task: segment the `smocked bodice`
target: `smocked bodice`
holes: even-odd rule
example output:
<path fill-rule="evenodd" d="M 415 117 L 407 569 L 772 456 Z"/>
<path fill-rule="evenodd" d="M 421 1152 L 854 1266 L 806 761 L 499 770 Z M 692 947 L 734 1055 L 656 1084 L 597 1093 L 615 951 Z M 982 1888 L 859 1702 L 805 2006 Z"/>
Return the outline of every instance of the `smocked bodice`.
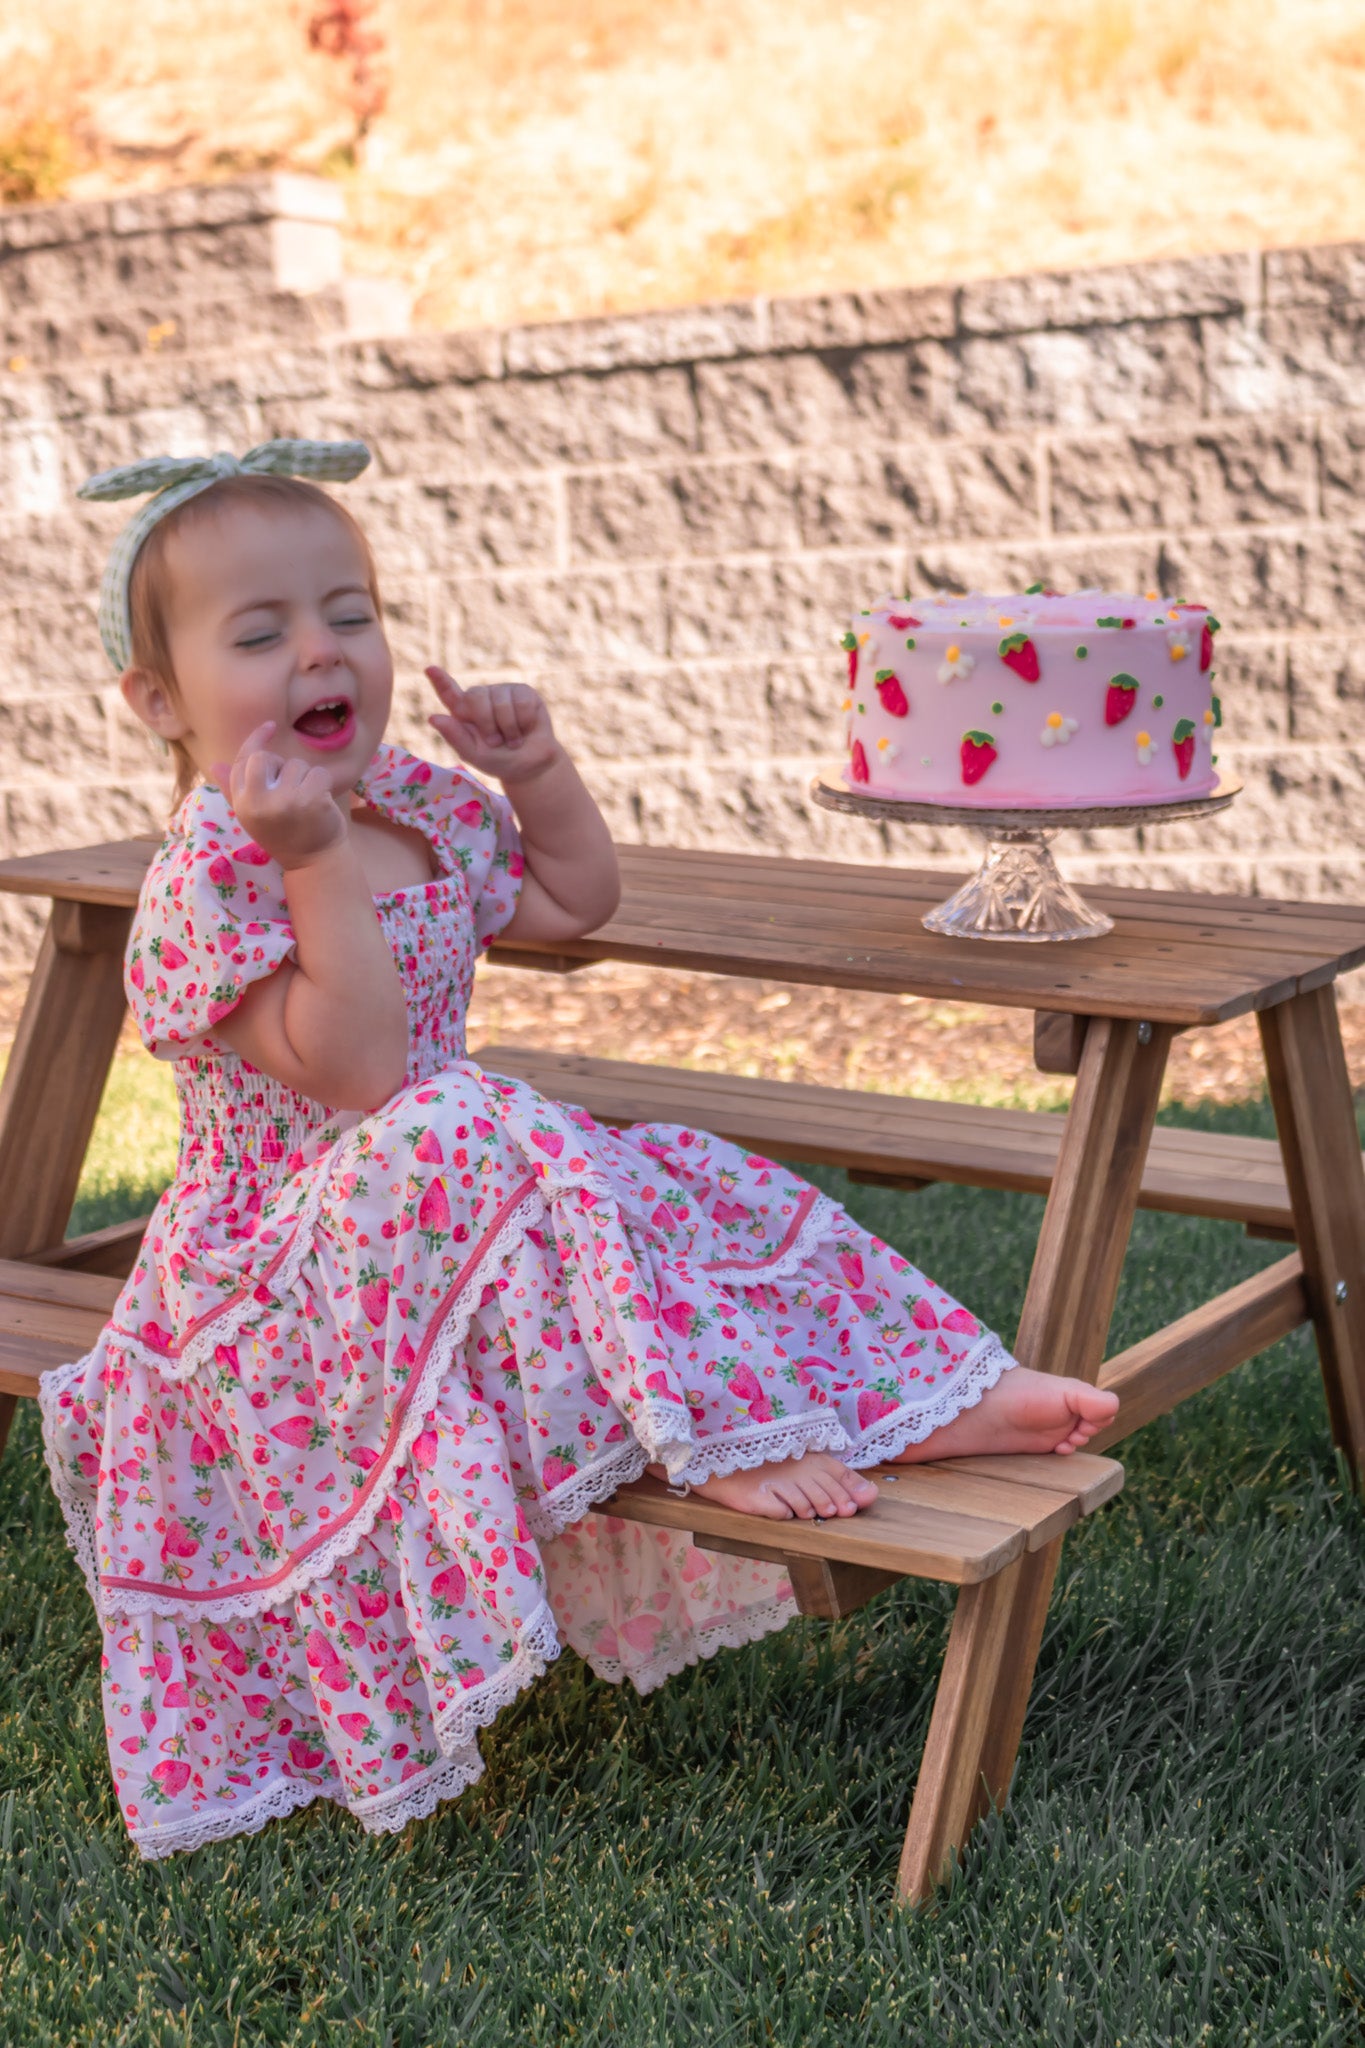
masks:
<path fill-rule="evenodd" d="M 334 1110 L 271 1079 L 227 1048 L 207 1039 L 203 1050 L 174 1061 L 181 1125 L 177 1179 L 205 1183 L 241 1174 L 262 1187 L 276 1184 L 359 1119 L 359 1112 Z M 461 876 L 448 876 L 376 899 L 376 909 L 406 991 L 409 1041 L 405 1084 L 420 1083 L 465 1057 L 465 1024 L 477 951 L 467 893 Z"/>

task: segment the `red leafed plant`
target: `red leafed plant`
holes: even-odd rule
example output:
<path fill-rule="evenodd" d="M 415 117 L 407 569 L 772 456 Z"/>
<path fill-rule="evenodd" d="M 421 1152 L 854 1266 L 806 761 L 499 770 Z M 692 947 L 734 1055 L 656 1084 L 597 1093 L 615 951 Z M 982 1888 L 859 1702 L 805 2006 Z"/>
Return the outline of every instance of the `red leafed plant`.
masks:
<path fill-rule="evenodd" d="M 350 60 L 351 74 L 349 102 L 356 121 L 358 137 L 363 137 L 374 119 L 381 113 L 387 101 L 391 79 L 384 58 L 385 38 L 373 22 L 378 0 L 324 0 L 309 17 L 307 28 L 308 47 L 340 61 Z"/>

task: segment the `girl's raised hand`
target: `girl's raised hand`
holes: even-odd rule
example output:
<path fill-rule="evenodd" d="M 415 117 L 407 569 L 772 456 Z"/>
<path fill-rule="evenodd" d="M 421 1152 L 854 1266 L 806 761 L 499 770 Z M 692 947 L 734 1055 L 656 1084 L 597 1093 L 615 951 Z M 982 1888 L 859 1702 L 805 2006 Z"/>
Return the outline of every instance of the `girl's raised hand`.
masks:
<path fill-rule="evenodd" d="M 243 742 L 233 763 L 215 764 L 215 779 L 228 796 L 234 813 L 254 841 L 286 870 L 306 867 L 347 837 L 347 821 L 333 797 L 329 778 L 323 768 L 269 752 L 266 743 L 277 727 L 272 719 L 255 728 Z"/>
<path fill-rule="evenodd" d="M 468 765 L 507 784 L 531 779 L 553 763 L 561 753 L 546 706 L 536 690 L 522 683 L 487 685 L 464 690 L 441 667 L 431 665 L 425 672 L 447 710 L 430 716 L 429 721 Z"/>

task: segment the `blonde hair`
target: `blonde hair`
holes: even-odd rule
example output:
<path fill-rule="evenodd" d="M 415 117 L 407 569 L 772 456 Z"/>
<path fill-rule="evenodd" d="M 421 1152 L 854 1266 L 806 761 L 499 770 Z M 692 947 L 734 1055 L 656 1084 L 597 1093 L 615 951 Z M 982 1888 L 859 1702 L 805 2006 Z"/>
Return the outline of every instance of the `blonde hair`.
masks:
<path fill-rule="evenodd" d="M 171 537 L 209 514 L 233 503 L 280 508 L 324 510 L 342 524 L 357 543 L 365 568 L 367 586 L 378 615 L 382 618 L 382 605 L 374 556 L 362 528 L 347 508 L 312 482 L 293 476 L 243 474 L 223 478 L 166 515 L 153 529 L 137 555 L 129 581 L 129 611 L 131 626 L 131 666 L 150 672 L 176 705 L 180 699 L 170 652 L 167 614 L 171 585 L 167 546 Z M 169 740 L 168 744 L 176 772 L 171 812 L 177 810 L 196 783 L 199 773 L 183 741 Z"/>

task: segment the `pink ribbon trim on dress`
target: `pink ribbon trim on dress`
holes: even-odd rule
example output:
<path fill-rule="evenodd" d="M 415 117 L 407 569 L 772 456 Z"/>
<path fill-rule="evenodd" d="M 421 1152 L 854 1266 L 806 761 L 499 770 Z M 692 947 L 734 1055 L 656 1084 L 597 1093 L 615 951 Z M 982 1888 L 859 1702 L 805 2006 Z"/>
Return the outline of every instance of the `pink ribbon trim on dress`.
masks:
<path fill-rule="evenodd" d="M 168 1582 L 101 1574 L 99 1583 L 105 1589 L 163 1593 L 180 1601 L 217 1602 L 250 1593 L 265 1592 L 288 1578 L 317 1547 L 330 1542 L 362 1511 L 384 1476 L 434 1342 L 489 1245 L 518 1206 L 537 1189 L 535 1179 L 531 1176 L 507 1197 L 445 1295 L 429 1325 L 393 1415 L 383 1449 L 345 1515 L 329 1521 L 271 1573 L 201 1591 L 184 1588 Z M 277 1263 L 275 1259 L 262 1277 L 261 1285 Z M 222 1315 L 230 1303 L 213 1313 Z M 204 1317 L 196 1327 L 213 1318 Z"/>

